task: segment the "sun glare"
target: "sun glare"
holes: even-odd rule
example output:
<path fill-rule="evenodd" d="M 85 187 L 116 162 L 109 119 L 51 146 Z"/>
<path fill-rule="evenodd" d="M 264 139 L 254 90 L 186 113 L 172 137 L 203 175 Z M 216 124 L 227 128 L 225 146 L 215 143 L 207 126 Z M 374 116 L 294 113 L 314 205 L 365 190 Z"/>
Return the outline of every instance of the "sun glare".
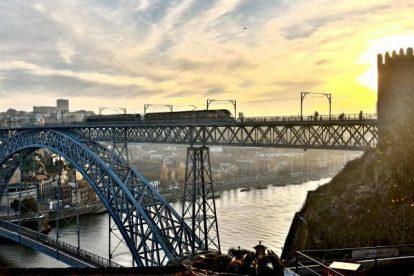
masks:
<path fill-rule="evenodd" d="M 399 48 L 403 48 L 404 50 L 409 47 L 414 47 L 414 33 L 409 34 L 388 36 L 376 39 L 369 41 L 369 46 L 367 50 L 362 54 L 358 60 L 358 63 L 368 65 L 368 69 L 361 75 L 357 79 L 359 83 L 367 87 L 375 92 L 377 91 L 377 54 L 381 53 L 383 54 L 388 51 L 396 50 L 399 51 Z"/>

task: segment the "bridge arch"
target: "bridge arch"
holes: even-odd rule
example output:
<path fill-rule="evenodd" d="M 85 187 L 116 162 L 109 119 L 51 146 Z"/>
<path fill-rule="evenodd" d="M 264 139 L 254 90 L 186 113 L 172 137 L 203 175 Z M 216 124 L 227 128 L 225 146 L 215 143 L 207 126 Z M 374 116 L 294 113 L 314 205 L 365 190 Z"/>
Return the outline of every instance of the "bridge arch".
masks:
<path fill-rule="evenodd" d="M 178 214 L 148 182 L 135 170 L 129 167 L 121 156 L 116 156 L 113 151 L 95 142 L 87 140 L 71 132 L 48 129 L 38 130 L 32 129 L 18 132 L 0 145 L 0 196 L 2 196 L 13 173 L 16 169 L 21 158 L 40 148 L 47 148 L 53 152 L 61 155 L 77 170 L 81 173 L 84 178 L 95 191 L 106 208 L 120 231 L 124 240 L 130 251 L 137 266 L 157 266 L 165 264 L 176 257 L 190 252 L 191 231 Z"/>

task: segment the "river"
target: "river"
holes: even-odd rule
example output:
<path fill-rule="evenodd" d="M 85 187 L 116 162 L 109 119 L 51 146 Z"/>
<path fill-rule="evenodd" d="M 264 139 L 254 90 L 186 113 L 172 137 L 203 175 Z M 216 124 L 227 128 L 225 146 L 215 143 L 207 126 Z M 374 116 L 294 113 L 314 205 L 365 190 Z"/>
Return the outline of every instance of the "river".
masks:
<path fill-rule="evenodd" d="M 325 178 L 317 181 L 309 181 L 301 184 L 282 186 L 274 186 L 270 185 L 265 189 L 253 189 L 249 191 L 242 192 L 238 189 L 223 191 L 220 198 L 216 199 L 216 204 L 222 249 L 225 253 L 229 248 L 239 246 L 243 248 L 250 249 L 260 241 L 279 255 L 294 215 L 302 206 L 306 197 L 307 191 L 316 189 L 320 185 L 327 183 L 331 179 Z M 106 257 L 108 249 L 108 214 L 82 216 L 80 220 L 81 247 L 85 249 Z M 0 245 L 0 265 L 10 267 L 65 267 L 65 265 L 38 252 L 16 244 L 7 242 Z M 66 222 L 60 231 L 60 240 L 76 245 L 76 220 Z M 130 259 L 126 253 L 117 257 L 116 261 L 124 265 L 130 264 Z M 174 208 L 180 208 L 180 203 L 173 203 Z M 54 228 L 49 235 L 55 236 Z"/>

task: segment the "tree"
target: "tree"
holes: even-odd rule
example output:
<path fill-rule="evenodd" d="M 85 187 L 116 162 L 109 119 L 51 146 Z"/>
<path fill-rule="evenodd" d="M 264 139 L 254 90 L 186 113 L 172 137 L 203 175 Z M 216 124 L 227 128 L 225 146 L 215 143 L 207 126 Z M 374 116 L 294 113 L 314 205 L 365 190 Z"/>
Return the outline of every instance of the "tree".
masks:
<path fill-rule="evenodd" d="M 24 214 L 33 212 L 37 212 L 37 203 L 35 199 L 36 198 L 31 197 L 27 197 L 22 200 L 22 204 L 21 209 L 22 207 L 22 213 Z"/>
<path fill-rule="evenodd" d="M 172 170 L 170 177 L 172 183 L 175 184 L 176 180 L 176 174 L 175 170 Z"/>
<path fill-rule="evenodd" d="M 168 173 L 169 175 L 169 170 L 167 166 L 165 161 L 164 161 L 161 169 L 160 178 L 160 185 L 162 189 L 164 189 L 168 187 L 169 182 Z"/>
<path fill-rule="evenodd" d="M 14 199 L 10 204 L 10 208 L 16 213 L 18 212 L 19 208 L 19 201 L 18 199 Z"/>
<path fill-rule="evenodd" d="M 37 212 L 37 204 L 36 200 L 32 197 L 26 197 L 28 198 L 24 198 L 21 202 L 21 207 L 20 205 L 21 213 L 22 215 L 33 212 Z M 18 199 L 14 199 L 10 204 L 11 209 L 16 213 L 19 211 L 19 201 Z"/>
<path fill-rule="evenodd" d="M 184 186 L 185 178 L 185 170 L 186 172 L 185 164 L 182 162 L 181 162 L 177 170 L 177 180 L 180 184 L 180 185 Z"/>

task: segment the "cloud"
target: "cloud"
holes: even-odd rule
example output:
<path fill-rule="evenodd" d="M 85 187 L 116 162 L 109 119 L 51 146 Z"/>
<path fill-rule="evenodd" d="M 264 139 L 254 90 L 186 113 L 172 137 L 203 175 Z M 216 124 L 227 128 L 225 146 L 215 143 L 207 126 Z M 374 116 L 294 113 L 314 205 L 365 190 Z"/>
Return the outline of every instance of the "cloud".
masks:
<path fill-rule="evenodd" d="M 166 98 L 183 97 L 190 96 L 194 94 L 193 92 L 187 91 L 179 91 L 175 92 L 168 94 L 165 96 Z"/>
<path fill-rule="evenodd" d="M 293 90 L 291 89 L 307 90 L 311 89 L 316 86 L 320 85 L 323 82 L 320 80 L 303 80 L 299 81 L 279 81 L 271 83 L 268 85 L 279 87 L 279 88 Z"/>
<path fill-rule="evenodd" d="M 222 60 L 221 62 L 211 61 L 208 62 L 204 61 L 197 61 L 189 59 L 184 58 L 176 60 L 170 64 L 173 66 L 177 66 L 178 70 L 189 71 L 209 71 L 213 70 L 214 71 L 223 70 L 227 71 L 228 70 L 237 70 L 256 67 L 257 65 L 252 63 L 246 59 L 240 57 L 236 58 L 232 58 L 227 60 Z"/>
<path fill-rule="evenodd" d="M 57 49 L 61 56 L 64 62 L 71 64 L 72 62 L 72 57 L 73 57 L 75 53 L 72 46 L 69 43 L 65 42 L 61 39 L 60 38 L 57 42 Z"/>
<path fill-rule="evenodd" d="M 80 79 L 72 76 L 56 75 L 40 75 L 22 71 L 10 70 L 12 71 L 8 71 L 0 85 L 1 88 L 0 93 L 4 96 L 11 91 L 13 91 L 14 95 L 25 95 L 29 97 L 32 95 L 40 95 L 42 94 L 54 97 L 81 97 L 85 95 L 98 97 L 112 99 L 116 94 L 116 97 L 129 98 L 134 98 L 154 95 L 156 91 L 145 88 L 138 85 L 118 85 L 108 84 Z"/>
<path fill-rule="evenodd" d="M 359 7 L 348 9 L 334 13 L 322 16 L 321 15 L 301 21 L 295 24 L 286 27 L 281 30 L 285 38 L 289 40 L 301 39 L 308 38 L 321 28 L 327 25 L 336 21 L 341 21 L 346 19 L 350 17 L 350 16 L 354 17 L 371 15 L 371 14 L 388 9 L 391 6 L 389 5 L 380 4 L 380 5 L 371 6 L 368 10 L 366 7 Z"/>
<path fill-rule="evenodd" d="M 224 93 L 225 89 L 222 87 L 211 87 L 213 88 L 209 88 L 204 94 L 206 96 L 218 96 L 223 93 Z"/>
<path fill-rule="evenodd" d="M 238 86 L 242 89 L 251 87 L 257 83 L 252 80 L 245 80 L 238 85 Z"/>
<path fill-rule="evenodd" d="M 363 51 L 370 48 L 369 42 L 391 34 L 412 35 L 413 3 L 396 3 L 390 0 L 345 1 L 335 2 L 324 0 L 307 1 L 303 0 L 288 1 L 260 0 L 216 0 L 208 1 L 186 0 L 178 1 L 156 0 L 119 0 L 64 1 L 56 0 L 42 1 L 4 0 L 0 3 L 0 91 L 3 99 L 0 108 L 7 109 L 16 95 L 37 95 L 36 102 L 49 101 L 52 96 L 76 97 L 77 108 L 119 104 L 137 108 L 138 104 L 130 99 L 137 98 L 154 102 L 166 99 L 175 104 L 203 104 L 206 97 L 235 97 L 243 110 L 247 112 L 274 112 L 274 95 L 281 95 L 279 99 L 296 97 L 298 91 L 305 89 L 319 89 L 333 91 L 342 97 L 351 91 L 363 90 L 357 95 L 374 95 L 358 101 L 366 107 L 375 106 L 375 93 L 360 86 L 358 78 L 369 65 L 356 62 Z M 30 110 L 33 103 L 31 99 L 26 101 L 19 97 L 19 104 Z M 296 106 L 281 101 L 282 111 L 287 113 Z M 257 102 L 254 106 L 247 103 Z"/>

